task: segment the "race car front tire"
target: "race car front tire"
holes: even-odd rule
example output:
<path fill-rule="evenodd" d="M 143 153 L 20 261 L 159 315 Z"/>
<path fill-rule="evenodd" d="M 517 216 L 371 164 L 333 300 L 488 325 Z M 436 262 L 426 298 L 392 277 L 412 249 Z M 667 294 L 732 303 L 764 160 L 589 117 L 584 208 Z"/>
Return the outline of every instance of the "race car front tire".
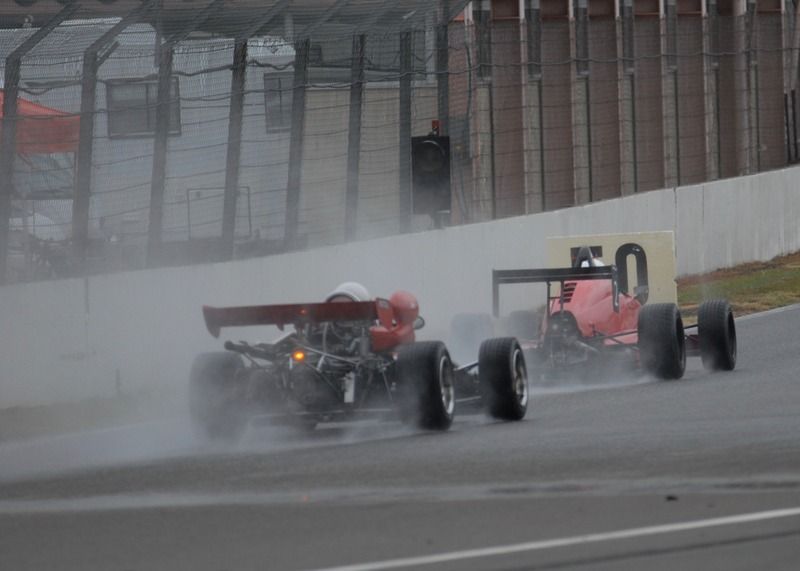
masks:
<path fill-rule="evenodd" d="M 660 379 L 678 379 L 683 376 L 686 364 L 686 356 L 685 337 L 682 319 L 678 307 L 671 303 L 655 303 L 642 306 L 638 316 L 638 342 L 640 362 L 644 370 Z"/>
<path fill-rule="evenodd" d="M 228 352 L 213 352 L 197 355 L 191 368 L 189 394 L 190 416 L 195 427 L 206 437 L 216 440 L 235 441 L 243 434 L 248 422 L 245 407 L 244 397 L 246 368 L 240 355 Z"/>
<path fill-rule="evenodd" d="M 737 355 L 737 343 L 735 325 L 732 311 L 729 303 L 725 299 L 703 301 L 698 308 L 698 334 L 702 363 L 706 369 L 714 371 L 719 370 L 730 371 L 735 368 Z"/>
<path fill-rule="evenodd" d="M 401 346 L 398 352 L 396 366 L 398 382 L 401 388 L 400 402 L 402 418 L 426 430 L 446 430 L 451 426 L 454 415 L 455 403 L 455 393 L 453 365 L 444 343 L 437 341 L 424 341 Z"/>
<path fill-rule="evenodd" d="M 479 380 L 484 396 L 486 409 L 489 415 L 498 419 L 513 421 L 521 420 L 526 414 L 529 396 L 527 371 L 524 356 L 517 339 L 513 337 L 486 339 L 480 346 L 478 369 Z"/>

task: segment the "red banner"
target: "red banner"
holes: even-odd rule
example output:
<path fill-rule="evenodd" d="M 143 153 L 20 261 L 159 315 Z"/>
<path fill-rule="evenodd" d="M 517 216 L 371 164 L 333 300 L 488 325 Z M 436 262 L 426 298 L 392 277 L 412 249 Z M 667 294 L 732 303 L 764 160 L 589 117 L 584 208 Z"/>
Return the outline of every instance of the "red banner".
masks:
<path fill-rule="evenodd" d="M 73 152 L 77 151 L 79 136 L 80 117 L 55 109 L 40 105 L 18 97 L 16 152 L 22 154 L 41 154 Z M 0 118 L 2 118 L 2 106 L 4 98 L 4 92 L 0 90 Z"/>

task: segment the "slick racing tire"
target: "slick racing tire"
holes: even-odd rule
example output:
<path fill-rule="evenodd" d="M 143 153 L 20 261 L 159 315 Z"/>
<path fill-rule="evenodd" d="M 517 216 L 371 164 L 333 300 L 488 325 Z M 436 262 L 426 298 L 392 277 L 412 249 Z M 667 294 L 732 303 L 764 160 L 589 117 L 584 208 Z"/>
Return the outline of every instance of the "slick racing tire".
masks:
<path fill-rule="evenodd" d="M 436 341 L 410 343 L 400 347 L 396 363 L 398 383 L 401 388 L 400 404 L 402 418 L 425 430 L 446 430 L 451 426 L 454 415 L 455 403 L 455 393 L 453 365 L 444 343 Z"/>
<path fill-rule="evenodd" d="M 242 359 L 239 355 L 227 352 L 214 352 L 197 355 L 193 363 L 190 375 L 190 387 L 189 394 L 190 414 L 193 424 L 200 433 L 211 439 L 218 440 L 235 441 L 243 434 L 248 422 L 244 409 L 246 368 Z"/>
<path fill-rule="evenodd" d="M 686 356 L 685 337 L 682 319 L 679 311 L 676 305 L 671 303 L 656 303 L 646 305 L 640 309 L 638 320 L 638 340 L 640 362 L 645 371 L 660 379 L 678 379 L 683 376 L 686 364 Z"/>
<path fill-rule="evenodd" d="M 712 371 L 721 370 L 730 371 L 735 368 L 737 356 L 737 340 L 733 314 L 729 303 L 725 300 L 709 300 L 701 303 L 698 309 L 698 335 L 702 362 L 705 368 Z"/>
<path fill-rule="evenodd" d="M 517 340 L 513 337 L 487 339 L 481 344 L 479 354 L 478 372 L 488 414 L 497 419 L 515 421 L 523 419 L 526 414 L 529 396 L 527 372 L 523 353 Z"/>

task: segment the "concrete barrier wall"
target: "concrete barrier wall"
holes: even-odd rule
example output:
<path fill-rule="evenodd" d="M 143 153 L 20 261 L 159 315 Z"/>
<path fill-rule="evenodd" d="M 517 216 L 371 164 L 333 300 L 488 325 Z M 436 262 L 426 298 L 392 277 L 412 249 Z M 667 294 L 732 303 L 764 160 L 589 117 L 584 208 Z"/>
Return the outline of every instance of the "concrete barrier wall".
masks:
<path fill-rule="evenodd" d="M 458 312 L 487 312 L 491 311 L 491 269 L 545 266 L 547 236 L 668 230 L 675 231 L 678 275 L 702 272 L 800 250 L 800 189 L 796 188 L 799 170 L 795 168 L 696 186 L 645 193 L 569 209 L 283 255 L 220 264 L 153 270 L 78 279 L 0 287 L 0 407 L 24 404 L 39 404 L 113 394 L 119 377 L 123 390 L 158 387 L 182 391 L 193 355 L 222 346 L 206 332 L 201 315 L 201 305 L 237 305 L 320 300 L 341 281 L 354 280 L 364 283 L 374 295 L 388 296 L 394 290 L 405 289 L 417 294 L 426 324 L 424 338 L 445 338 L 451 317 Z M 258 340 L 272 337 L 270 328 L 224 331 L 225 338 Z"/>

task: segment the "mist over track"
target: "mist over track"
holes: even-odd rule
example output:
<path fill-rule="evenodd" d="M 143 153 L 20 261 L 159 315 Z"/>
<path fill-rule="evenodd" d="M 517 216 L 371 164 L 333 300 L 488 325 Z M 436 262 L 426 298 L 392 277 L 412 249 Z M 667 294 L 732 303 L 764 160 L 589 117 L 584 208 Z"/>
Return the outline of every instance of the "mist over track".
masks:
<path fill-rule="evenodd" d="M 364 422 L 327 427 L 305 438 L 270 427 L 253 426 L 234 448 L 197 442 L 184 419 L 0 445 L 0 558 L 5 569 L 195 570 L 316 569 L 343 566 L 348 569 L 795 569 L 800 557 L 800 512 L 788 511 L 800 507 L 800 387 L 797 375 L 800 307 L 738 319 L 739 361 L 735 372 L 707 374 L 693 358 L 682 381 L 535 392 L 526 420 L 517 424 L 496 423 L 480 415 L 458 415 L 450 433 L 418 433 L 395 423 Z"/>

